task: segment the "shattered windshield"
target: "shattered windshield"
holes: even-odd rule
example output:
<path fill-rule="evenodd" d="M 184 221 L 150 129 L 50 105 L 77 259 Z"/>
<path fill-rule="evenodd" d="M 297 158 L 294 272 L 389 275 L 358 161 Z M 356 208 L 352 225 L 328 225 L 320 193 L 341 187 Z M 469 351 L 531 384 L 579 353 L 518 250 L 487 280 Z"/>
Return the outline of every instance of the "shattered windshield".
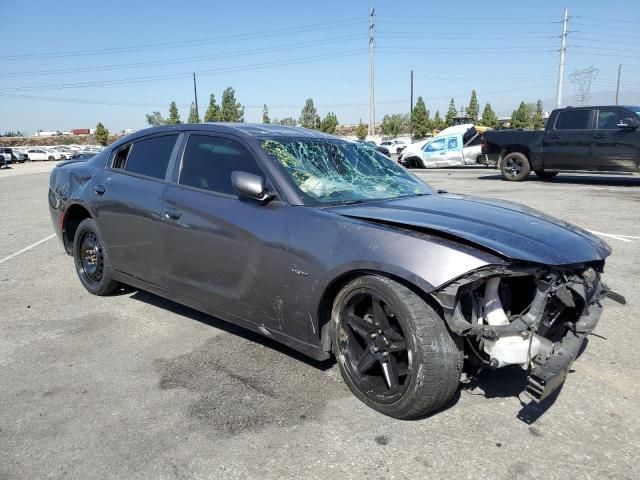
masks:
<path fill-rule="evenodd" d="M 297 186 L 305 195 L 322 204 L 332 204 L 396 198 L 410 196 L 423 195 L 432 193 L 431 189 L 400 166 L 371 147 L 346 141 L 298 138 L 280 138 L 276 139 L 262 139 L 260 143 L 263 149 L 282 166 Z"/>

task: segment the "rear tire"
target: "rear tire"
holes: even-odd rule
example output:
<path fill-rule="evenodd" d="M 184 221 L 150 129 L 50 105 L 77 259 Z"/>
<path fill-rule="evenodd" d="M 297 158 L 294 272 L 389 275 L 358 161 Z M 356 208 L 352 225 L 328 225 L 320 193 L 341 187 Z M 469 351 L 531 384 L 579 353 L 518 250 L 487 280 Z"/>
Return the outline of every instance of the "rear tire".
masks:
<path fill-rule="evenodd" d="M 450 333 L 444 320 L 421 298 L 405 286 L 382 276 L 368 275 L 355 279 L 342 289 L 335 299 L 332 312 L 332 326 L 334 351 L 343 378 L 353 394 L 368 406 L 386 415 L 400 419 L 410 419 L 423 416 L 444 406 L 452 399 L 458 389 L 463 361 L 461 340 Z"/>
<path fill-rule="evenodd" d="M 559 173 L 557 172 L 551 172 L 539 170 L 537 170 L 533 172 L 539 177 L 544 180 L 550 180 L 555 177 Z"/>
<path fill-rule="evenodd" d="M 73 256 L 77 274 L 82 284 L 86 290 L 95 295 L 102 296 L 109 295 L 119 286 L 118 282 L 112 279 L 112 271 L 106 250 L 103 245 L 101 238 L 96 225 L 93 219 L 87 218 L 80 223 L 75 233 L 73 248 Z"/>
<path fill-rule="evenodd" d="M 516 181 L 516 182 L 525 180 L 529 175 L 531 171 L 531 167 L 528 158 L 523 154 L 519 152 L 510 152 L 503 157 L 501 163 L 501 173 L 504 179 L 510 181 Z"/>
<path fill-rule="evenodd" d="M 49 161 L 53 161 L 55 160 L 54 156 L 49 156 L 48 159 Z"/>

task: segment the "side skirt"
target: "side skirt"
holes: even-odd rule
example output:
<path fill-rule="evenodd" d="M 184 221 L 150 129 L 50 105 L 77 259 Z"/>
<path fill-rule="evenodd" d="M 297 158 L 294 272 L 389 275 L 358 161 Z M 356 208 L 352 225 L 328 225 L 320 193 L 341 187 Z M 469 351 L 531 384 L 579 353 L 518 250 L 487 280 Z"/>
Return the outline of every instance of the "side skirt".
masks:
<path fill-rule="evenodd" d="M 330 354 L 324 350 L 320 343 L 316 345 L 306 343 L 283 333 L 270 329 L 263 325 L 259 325 L 243 318 L 232 315 L 209 306 L 196 300 L 173 293 L 170 291 L 146 282 L 142 280 L 119 271 L 113 271 L 112 275 L 115 280 L 139 289 L 146 291 L 207 314 L 231 324 L 237 325 L 264 336 L 270 338 L 312 358 L 319 361 L 330 359 Z"/>

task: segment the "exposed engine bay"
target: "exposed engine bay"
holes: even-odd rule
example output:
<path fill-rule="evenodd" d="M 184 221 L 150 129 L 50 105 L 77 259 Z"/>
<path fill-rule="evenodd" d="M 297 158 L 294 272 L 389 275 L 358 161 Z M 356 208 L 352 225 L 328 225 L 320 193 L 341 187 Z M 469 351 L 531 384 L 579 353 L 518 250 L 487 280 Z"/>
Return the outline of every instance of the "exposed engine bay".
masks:
<path fill-rule="evenodd" d="M 486 268 L 453 282 L 436 292 L 451 330 L 465 338 L 469 362 L 479 368 L 499 368 L 509 365 L 518 365 L 529 372 L 526 394 L 539 403 L 561 386 L 572 363 L 578 355 L 587 335 L 594 330 L 602 311 L 601 300 L 606 296 L 624 304 L 624 298 L 608 290 L 600 279 L 604 262 L 596 262 L 589 265 L 558 267 Z"/>

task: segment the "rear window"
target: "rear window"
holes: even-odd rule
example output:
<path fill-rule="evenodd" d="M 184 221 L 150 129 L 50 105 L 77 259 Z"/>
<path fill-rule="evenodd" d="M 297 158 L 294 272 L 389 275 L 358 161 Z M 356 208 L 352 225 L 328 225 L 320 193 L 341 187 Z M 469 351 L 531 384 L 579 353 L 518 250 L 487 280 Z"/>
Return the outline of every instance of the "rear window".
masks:
<path fill-rule="evenodd" d="M 559 114 L 555 124 L 555 130 L 581 130 L 589 128 L 591 110 L 573 110 L 571 111 L 564 111 Z"/>
<path fill-rule="evenodd" d="M 173 148 L 177 139 L 178 135 L 165 135 L 144 139 L 134 142 L 126 156 L 126 160 L 123 165 L 113 165 L 116 167 L 124 168 L 125 171 L 159 179 L 164 179 Z"/>

